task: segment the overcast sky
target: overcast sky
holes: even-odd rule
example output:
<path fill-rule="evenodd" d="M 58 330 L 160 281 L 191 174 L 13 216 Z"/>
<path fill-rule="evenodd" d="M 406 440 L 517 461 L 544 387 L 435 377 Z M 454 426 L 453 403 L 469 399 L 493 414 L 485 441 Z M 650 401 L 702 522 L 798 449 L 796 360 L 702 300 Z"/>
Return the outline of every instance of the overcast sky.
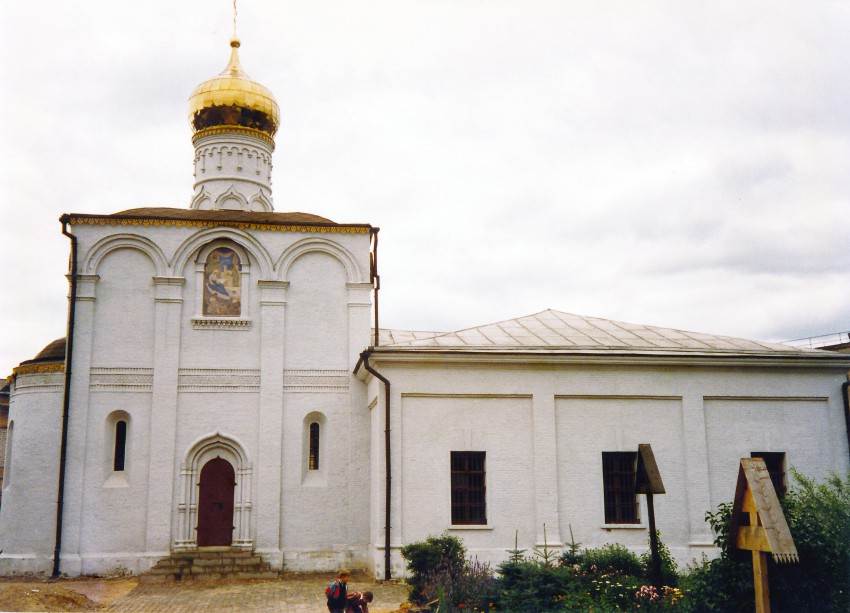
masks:
<path fill-rule="evenodd" d="M 240 58 L 248 74 L 274 91 L 282 113 L 273 173 L 275 210 L 310 212 L 341 222 L 380 226 L 381 327 L 426 330 L 456 330 L 551 309 L 624 321 L 766 340 L 784 340 L 850 330 L 850 1 L 718 2 L 340 1 L 239 1 Z M 65 212 L 108 213 L 143 206 L 188 207 L 193 181 L 187 98 L 194 86 L 221 71 L 228 61 L 233 11 L 229 0 L 62 1 L 0 0 L 0 49 L 2 56 L 0 175 L 0 256 L 5 263 L 0 375 L 65 333 L 68 242 L 57 219 Z"/>

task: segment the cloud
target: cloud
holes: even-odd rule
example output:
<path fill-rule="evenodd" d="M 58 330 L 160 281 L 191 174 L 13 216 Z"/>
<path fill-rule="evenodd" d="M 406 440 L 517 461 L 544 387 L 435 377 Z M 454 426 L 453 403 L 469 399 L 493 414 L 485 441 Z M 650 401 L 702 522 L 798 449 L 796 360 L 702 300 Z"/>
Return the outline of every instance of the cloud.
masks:
<path fill-rule="evenodd" d="M 850 80 L 849 6 L 843 3 L 742 3 L 598 2 L 375 1 L 350 4 L 321 0 L 303 4 L 239 3 L 240 55 L 247 72 L 273 90 L 283 110 L 274 166 L 275 209 L 311 212 L 342 222 L 369 222 L 381 227 L 382 323 L 396 327 L 452 330 L 551 308 L 648 324 L 774 340 L 847 328 L 850 248 L 843 236 L 850 191 Z M 230 4 L 204 1 L 124 3 L 3 2 L 0 35 L 10 93 L 0 99 L 0 111 L 8 120 L 0 150 L 0 197 L 5 220 L 0 248 L 9 289 L 0 302 L 8 335 L 0 354 L 0 368 L 7 370 L 64 332 L 68 244 L 56 220 L 62 212 L 108 213 L 139 206 L 186 206 L 192 190 L 192 149 L 185 105 L 192 88 L 225 67 L 231 30 Z"/>

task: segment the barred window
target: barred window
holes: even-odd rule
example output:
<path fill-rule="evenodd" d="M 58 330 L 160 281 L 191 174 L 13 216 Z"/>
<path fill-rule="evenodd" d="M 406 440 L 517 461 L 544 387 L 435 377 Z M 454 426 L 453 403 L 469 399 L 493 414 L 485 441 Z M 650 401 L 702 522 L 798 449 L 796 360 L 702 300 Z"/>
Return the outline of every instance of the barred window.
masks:
<path fill-rule="evenodd" d="M 320 434 L 320 427 L 318 423 L 314 422 L 309 425 L 309 447 L 308 470 L 319 470 Z"/>
<path fill-rule="evenodd" d="M 751 458 L 759 458 L 763 459 L 778 497 L 781 498 L 785 495 L 786 491 L 785 456 L 785 452 L 751 452 Z"/>
<path fill-rule="evenodd" d="M 635 490 L 635 485 L 637 466 L 637 452 L 602 452 L 605 524 L 639 524 L 639 515 L 637 497 Z"/>
<path fill-rule="evenodd" d="M 451 518 L 452 524 L 461 525 L 482 525 L 487 523 L 486 516 L 485 456 L 486 452 L 467 452 L 451 451 Z"/>

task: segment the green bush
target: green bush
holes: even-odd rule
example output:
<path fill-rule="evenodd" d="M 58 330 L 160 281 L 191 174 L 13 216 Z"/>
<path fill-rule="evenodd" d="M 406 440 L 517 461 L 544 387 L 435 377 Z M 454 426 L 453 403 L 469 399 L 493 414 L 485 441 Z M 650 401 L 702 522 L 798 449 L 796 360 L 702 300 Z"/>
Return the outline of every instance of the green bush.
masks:
<path fill-rule="evenodd" d="M 580 565 L 580 570 L 587 572 L 617 571 L 621 574 L 642 577 L 644 573 L 644 568 L 639 558 L 625 546 L 617 543 L 613 544 L 607 544 L 600 548 L 592 549 L 586 549 L 583 554 Z"/>
<path fill-rule="evenodd" d="M 791 492 L 781 503 L 799 554 L 800 564 L 770 564 L 768 569 L 771 591 L 772 608 L 776 613 L 803 611 L 825 611 L 845 613 L 850 610 L 850 472 L 842 478 L 834 473 L 821 485 L 792 470 L 794 484 Z"/>
<path fill-rule="evenodd" d="M 580 564 L 584 555 L 581 549 L 581 543 L 576 542 L 574 538 L 571 525 L 569 525 L 570 537 L 570 541 L 566 548 L 562 553 L 559 559 L 559 563 L 562 565 L 567 565 L 571 566 Z"/>
<path fill-rule="evenodd" d="M 662 570 L 667 575 L 669 587 L 659 590 L 649 585 L 644 561 L 651 559 L 648 553 L 641 559 L 621 544 L 607 544 L 600 548 L 581 550 L 573 540 L 561 559 L 561 565 L 555 568 L 544 559 L 512 559 L 499 567 L 500 575 L 496 582 L 497 610 L 515 613 L 562 613 L 574 611 L 593 611 L 597 613 L 634 610 L 663 610 L 681 607 L 683 600 L 682 592 L 673 586 L 677 585 L 676 567 L 668 548 L 660 543 Z"/>
<path fill-rule="evenodd" d="M 670 552 L 669 548 L 662 541 L 659 533 L 658 538 L 658 547 L 661 566 L 661 581 L 663 586 L 675 587 L 679 585 L 678 567 Z M 643 576 L 646 580 L 651 581 L 652 577 L 652 560 L 651 549 L 649 549 L 639 557 L 644 569 Z"/>
<path fill-rule="evenodd" d="M 710 560 L 703 555 L 702 561 L 689 565 L 687 574 L 682 577 L 681 586 L 685 595 L 684 609 L 692 613 L 724 613 L 752 611 L 754 606 L 754 595 L 751 563 L 724 557 Z"/>
<path fill-rule="evenodd" d="M 461 540 L 444 532 L 441 536 L 428 536 L 425 541 L 412 543 L 401 548 L 401 554 L 407 563 L 407 569 L 410 575 L 407 581 L 412 587 L 410 598 L 412 602 L 423 602 L 423 593 L 434 574 L 441 573 L 454 578 L 460 574 L 466 563 L 466 549 Z"/>
<path fill-rule="evenodd" d="M 792 470 L 795 484 L 781 503 L 799 555 L 799 564 L 775 564 L 771 558 L 768 565 L 771 605 L 773 613 L 787 613 L 806 611 L 845 613 L 850 610 L 850 473 L 843 478 L 833 475 L 820 485 Z M 715 543 L 721 551 L 719 559 L 702 561 L 691 566 L 682 583 L 686 595 L 687 609 L 695 613 L 712 613 L 753 610 L 754 601 L 751 554 L 729 546 L 728 533 L 732 505 L 727 503 L 719 506 L 715 513 L 708 513 L 706 518 L 715 533 Z"/>
<path fill-rule="evenodd" d="M 488 564 L 483 564 L 475 560 L 467 560 L 461 569 L 453 574 L 443 567 L 428 575 L 427 584 L 422 593 L 424 601 L 429 602 L 435 599 L 439 601 L 439 611 L 443 612 L 454 611 L 463 609 L 484 611 L 490 609 L 497 599 L 496 585 L 493 573 Z"/>
<path fill-rule="evenodd" d="M 572 568 L 550 566 L 535 560 L 507 561 L 498 567 L 500 577 L 496 580 L 497 606 L 499 611 L 537 611 L 541 612 L 555 610 L 556 603 L 575 591 L 575 573 Z"/>

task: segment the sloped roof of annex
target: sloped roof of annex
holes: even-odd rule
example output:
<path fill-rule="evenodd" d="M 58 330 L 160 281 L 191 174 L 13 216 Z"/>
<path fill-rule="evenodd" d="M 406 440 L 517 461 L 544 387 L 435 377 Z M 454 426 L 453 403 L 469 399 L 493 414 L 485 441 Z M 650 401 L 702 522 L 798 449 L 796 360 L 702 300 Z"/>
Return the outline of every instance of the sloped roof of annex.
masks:
<path fill-rule="evenodd" d="M 381 329 L 378 346 L 368 351 L 377 358 L 406 354 L 410 356 L 441 355 L 462 355 L 593 356 L 620 356 L 717 357 L 776 358 L 782 360 L 800 360 L 807 364 L 823 363 L 842 368 L 850 367 L 850 358 L 833 352 L 791 346 L 780 343 L 760 341 L 639 324 L 628 323 L 548 309 L 531 315 L 451 332 L 421 332 Z"/>

